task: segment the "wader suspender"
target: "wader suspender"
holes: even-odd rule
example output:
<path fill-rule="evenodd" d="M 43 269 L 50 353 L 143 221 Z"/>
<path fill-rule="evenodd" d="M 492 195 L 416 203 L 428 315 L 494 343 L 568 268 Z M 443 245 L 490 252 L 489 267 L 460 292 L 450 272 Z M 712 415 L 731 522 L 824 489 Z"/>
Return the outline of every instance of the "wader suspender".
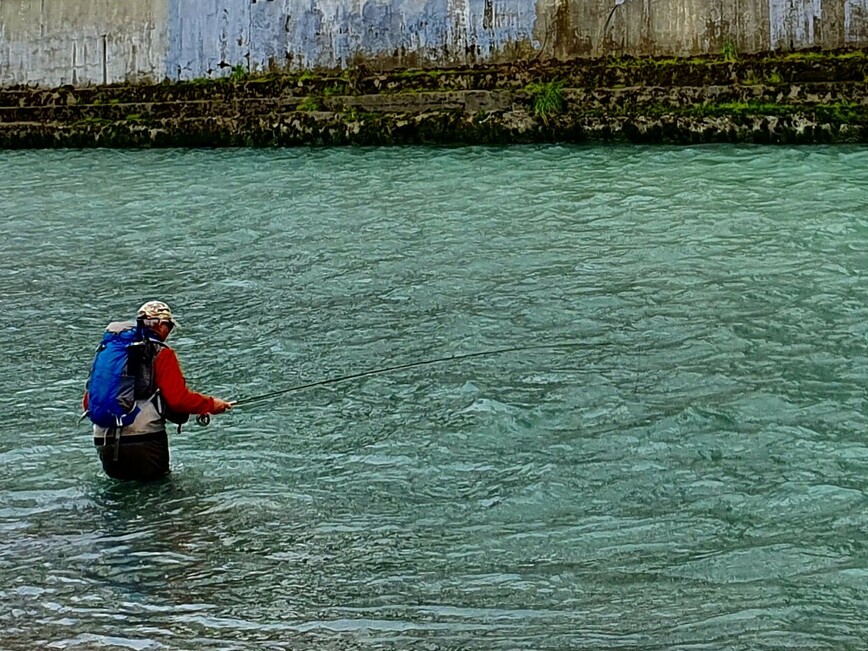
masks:
<path fill-rule="evenodd" d="M 160 390 L 157 389 L 150 400 L 154 402 L 156 408 L 158 413 L 165 419 L 165 415 L 163 409 L 163 404 Z M 180 434 L 182 430 L 182 426 L 179 422 L 177 425 L 177 432 Z"/>
<path fill-rule="evenodd" d="M 106 432 L 106 437 L 108 434 L 108 432 L 112 432 L 114 436 L 114 444 L 113 459 L 116 463 L 119 459 L 120 437 L 122 425 L 120 418 L 118 418 L 118 422 L 117 427 L 111 429 Z"/>

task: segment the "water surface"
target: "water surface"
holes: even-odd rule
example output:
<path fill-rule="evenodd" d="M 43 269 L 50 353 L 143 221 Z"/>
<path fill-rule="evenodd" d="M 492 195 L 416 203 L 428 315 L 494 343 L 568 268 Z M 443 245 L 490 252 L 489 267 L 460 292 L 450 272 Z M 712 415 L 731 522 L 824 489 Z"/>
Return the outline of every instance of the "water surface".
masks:
<path fill-rule="evenodd" d="M 0 647 L 7 649 L 583 649 L 860 648 L 868 634 L 868 446 L 865 441 L 868 376 L 868 151 L 864 148 L 606 148 L 517 147 L 464 149 L 10 152 L 0 154 L 0 415 Z M 582 347 L 519 352 L 425 366 L 287 394 L 172 435 L 173 476 L 154 485 L 118 484 L 102 476 L 85 424 L 77 425 L 78 402 L 101 329 L 154 297 L 171 303 L 183 325 L 172 338 L 192 387 L 228 398 L 242 398 L 363 370 L 504 347 L 574 341 Z"/>

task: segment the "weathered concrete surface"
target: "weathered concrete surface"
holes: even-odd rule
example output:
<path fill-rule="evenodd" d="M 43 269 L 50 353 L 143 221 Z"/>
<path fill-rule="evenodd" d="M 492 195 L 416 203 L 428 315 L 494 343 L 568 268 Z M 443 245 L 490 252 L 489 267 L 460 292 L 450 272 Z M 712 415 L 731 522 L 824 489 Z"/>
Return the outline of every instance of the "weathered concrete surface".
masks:
<path fill-rule="evenodd" d="M 114 0 L 0 0 L 0 85 L 27 83 L 48 85 L 102 83 L 124 80 L 161 79 L 164 73 L 167 47 L 167 6 L 165 0 L 139 0 L 127 3 Z"/>
<path fill-rule="evenodd" d="M 429 62 L 441 65 L 465 63 L 469 60 L 491 60 L 525 43 L 525 52 L 533 53 L 532 35 L 535 18 L 534 0 L 314 0 L 276 0 L 238 3 L 224 2 L 203 3 L 199 0 L 172 0 L 169 17 L 170 49 L 167 62 L 167 76 L 171 79 L 187 79 L 213 75 L 230 66 L 240 65 L 246 70 L 263 70 L 271 67 L 292 68 L 341 67 L 370 58 L 396 67 Z"/>
<path fill-rule="evenodd" d="M 338 68 L 362 64 L 379 69 L 414 66 L 446 66 L 613 54 L 683 56 L 736 51 L 743 54 L 778 49 L 868 47 L 868 0 L 533 0 L 143 0 L 135 3 L 118 0 L 0 0 L 0 85 L 23 83 L 47 86 L 128 81 L 146 78 L 156 81 L 226 76 L 233 72 Z"/>
<path fill-rule="evenodd" d="M 868 50 L 745 58 L 733 63 L 722 58 L 667 60 L 583 60 L 478 66 L 466 69 L 371 71 L 359 68 L 336 75 L 276 74 L 242 80 L 41 89 L 16 88 L 0 89 L 0 147 L 112 147 L 335 144 L 494 143 L 554 141 L 579 142 L 591 140 L 646 142 L 868 142 Z M 544 95 L 556 98 L 541 104 Z"/>

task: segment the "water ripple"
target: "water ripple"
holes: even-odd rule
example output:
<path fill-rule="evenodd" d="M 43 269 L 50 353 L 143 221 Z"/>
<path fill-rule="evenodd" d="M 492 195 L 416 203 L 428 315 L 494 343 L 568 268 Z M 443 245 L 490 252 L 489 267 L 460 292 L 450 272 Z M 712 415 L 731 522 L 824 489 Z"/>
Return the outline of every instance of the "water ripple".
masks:
<path fill-rule="evenodd" d="M 868 448 L 865 444 L 868 328 L 868 150 L 862 147 L 549 148 L 8 152 L 0 161 L 0 281 L 3 285 L 4 354 L 0 358 L 0 462 L 0 645 L 5 649 L 442 649 L 652 649 L 861 648 L 865 636 Z M 541 350 L 427 366 L 293 393 L 172 435 L 173 476 L 152 486 L 118 485 L 102 477 L 85 426 L 76 426 L 81 389 L 101 327 L 155 296 L 171 302 L 183 323 L 173 340 L 192 386 L 236 398 L 379 367 L 500 347 L 564 340 L 589 342 L 585 348 Z"/>

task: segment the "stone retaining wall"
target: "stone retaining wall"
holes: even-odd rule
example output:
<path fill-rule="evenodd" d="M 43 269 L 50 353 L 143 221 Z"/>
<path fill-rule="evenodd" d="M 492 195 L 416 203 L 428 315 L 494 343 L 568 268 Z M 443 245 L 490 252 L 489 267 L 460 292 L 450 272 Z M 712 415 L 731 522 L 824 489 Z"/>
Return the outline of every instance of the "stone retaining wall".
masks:
<path fill-rule="evenodd" d="M 0 90 L 0 147 L 76 147 L 356 145 L 421 143 L 448 144 L 560 141 L 703 142 L 868 142 L 868 52 L 860 51 L 756 56 L 728 62 L 719 57 L 683 59 L 613 59 L 444 69 L 374 72 L 361 68 L 324 74 L 270 75 L 223 81 L 51 89 L 8 88 Z"/>

